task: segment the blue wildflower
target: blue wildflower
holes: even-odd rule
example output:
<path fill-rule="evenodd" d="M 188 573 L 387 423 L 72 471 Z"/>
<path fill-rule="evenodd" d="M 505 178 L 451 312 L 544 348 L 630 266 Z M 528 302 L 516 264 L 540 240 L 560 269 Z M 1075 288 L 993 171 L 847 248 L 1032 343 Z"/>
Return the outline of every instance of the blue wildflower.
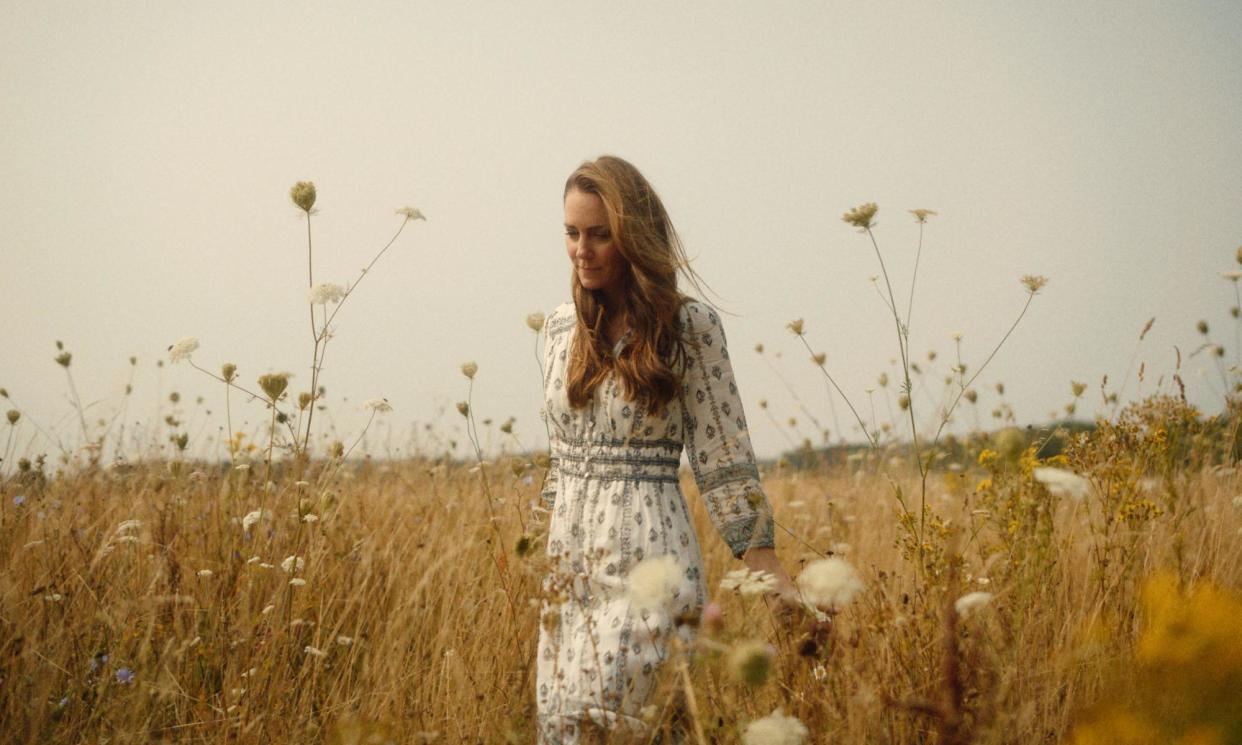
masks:
<path fill-rule="evenodd" d="M 26 501 L 26 495 L 16 495 L 13 499 L 13 503 L 17 506 L 22 506 Z"/>
<path fill-rule="evenodd" d="M 132 682 L 135 676 L 131 669 L 123 667 L 116 671 L 115 676 L 118 683 L 124 684 L 128 684 Z"/>

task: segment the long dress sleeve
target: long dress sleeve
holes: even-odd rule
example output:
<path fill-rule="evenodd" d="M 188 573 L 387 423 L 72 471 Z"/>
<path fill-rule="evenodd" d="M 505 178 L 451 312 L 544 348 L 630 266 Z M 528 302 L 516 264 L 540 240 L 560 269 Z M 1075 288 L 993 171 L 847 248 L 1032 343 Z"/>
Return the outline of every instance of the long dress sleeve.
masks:
<path fill-rule="evenodd" d="M 541 413 L 548 436 L 549 459 L 540 491 L 541 497 L 550 511 L 554 508 L 559 482 L 559 465 L 553 440 L 558 436 L 559 428 L 551 424 L 549 409 L 550 384 L 556 374 L 557 354 L 552 331 L 554 324 L 559 330 L 564 324 L 557 319 L 563 308 L 557 308 L 547 317 L 541 332 L 544 337 L 543 370 L 544 405 Z"/>
<path fill-rule="evenodd" d="M 682 394 L 683 426 L 686 450 L 698 488 L 705 502 L 711 522 L 728 545 L 734 557 L 739 559 L 750 547 L 774 547 L 774 527 L 770 503 L 761 485 L 740 398 L 729 358 L 724 331 L 718 315 L 701 302 L 687 302 L 681 311 L 687 355 Z"/>

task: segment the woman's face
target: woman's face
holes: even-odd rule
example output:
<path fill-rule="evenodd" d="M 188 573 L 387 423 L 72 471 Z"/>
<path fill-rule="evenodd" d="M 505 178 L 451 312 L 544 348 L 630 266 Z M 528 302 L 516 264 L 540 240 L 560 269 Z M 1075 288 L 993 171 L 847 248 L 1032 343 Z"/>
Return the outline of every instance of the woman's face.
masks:
<path fill-rule="evenodd" d="M 603 201 L 598 195 L 573 189 L 566 195 L 564 206 L 565 237 L 567 252 L 580 283 L 586 289 L 603 291 L 606 296 L 614 296 L 622 288 L 625 271 L 625 262 L 612 235 Z"/>

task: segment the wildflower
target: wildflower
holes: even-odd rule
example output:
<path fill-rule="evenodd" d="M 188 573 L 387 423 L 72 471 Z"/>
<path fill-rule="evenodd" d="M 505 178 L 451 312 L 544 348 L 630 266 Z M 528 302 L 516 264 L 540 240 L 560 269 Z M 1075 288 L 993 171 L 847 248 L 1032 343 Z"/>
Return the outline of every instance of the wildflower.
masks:
<path fill-rule="evenodd" d="M 809 734 L 807 727 L 795 717 L 785 716 L 781 707 L 777 707 L 772 713 L 760 719 L 750 722 L 743 731 L 742 736 L 743 745 L 800 745 Z"/>
<path fill-rule="evenodd" d="M 117 535 L 133 530 L 137 530 L 141 525 L 141 521 L 136 519 L 131 519 L 120 522 L 115 531 Z"/>
<path fill-rule="evenodd" d="M 315 187 L 313 182 L 305 181 L 299 181 L 290 189 L 290 196 L 295 205 L 304 211 L 309 214 L 314 206 L 317 196 Z"/>
<path fill-rule="evenodd" d="M 289 580 L 288 584 L 295 587 L 298 587 L 306 585 L 306 580 L 302 578 L 294 578 Z"/>
<path fill-rule="evenodd" d="M 670 600 L 677 590 L 681 575 L 681 570 L 675 559 L 667 553 L 638 562 L 629 572 L 626 581 L 628 596 L 633 606 L 641 610 L 658 608 Z"/>
<path fill-rule="evenodd" d="M 336 638 L 336 642 L 342 646 L 351 646 L 355 640 L 353 638 L 345 635 L 338 635 Z"/>
<path fill-rule="evenodd" d="M 109 655 L 106 653 L 97 653 L 89 662 L 91 672 L 98 672 L 99 669 L 109 661 Z"/>
<path fill-rule="evenodd" d="M 715 602 L 709 602 L 703 608 L 699 624 L 711 634 L 718 634 L 723 630 L 724 626 L 723 612 L 721 606 Z"/>
<path fill-rule="evenodd" d="M 533 331 L 538 332 L 542 330 L 545 323 L 545 317 L 543 313 L 539 312 L 535 312 L 528 315 L 526 319 L 526 325 Z"/>
<path fill-rule="evenodd" d="M 273 612 L 276 606 L 270 604 L 262 608 L 261 615 L 267 615 Z"/>
<path fill-rule="evenodd" d="M 457 409 L 462 416 L 468 416 L 470 411 L 468 402 L 464 401 L 459 401 L 456 405 Z"/>
<path fill-rule="evenodd" d="M 962 617 L 966 617 L 979 608 L 985 606 L 991 602 L 993 598 L 993 594 L 988 592 L 980 591 L 976 591 L 967 594 L 957 599 L 954 604 L 954 608 L 957 614 Z"/>
<path fill-rule="evenodd" d="M 816 354 L 812 355 L 812 360 L 816 365 L 821 367 L 825 364 L 826 360 L 826 354 L 821 352 Z"/>
<path fill-rule="evenodd" d="M 202 569 L 197 571 L 197 576 L 204 578 L 209 578 L 213 575 L 213 571 L 209 569 Z"/>
<path fill-rule="evenodd" d="M 338 284 L 327 282 L 323 282 L 316 285 L 309 290 L 307 296 L 309 304 L 316 305 L 314 304 L 325 305 L 331 303 L 338 303 L 344 298 L 348 291 L 346 288 Z"/>
<path fill-rule="evenodd" d="M 461 373 L 470 379 L 473 379 L 478 370 L 478 366 L 474 361 L 469 361 L 461 365 Z"/>
<path fill-rule="evenodd" d="M 364 403 L 364 408 L 371 410 L 377 413 L 382 413 L 391 412 L 392 408 L 386 398 L 376 398 L 365 401 Z"/>
<path fill-rule="evenodd" d="M 925 223 L 928 216 L 939 214 L 931 209 L 915 209 L 913 210 L 909 210 L 910 214 L 914 215 L 918 223 Z"/>
<path fill-rule="evenodd" d="M 323 651 L 313 646 L 308 645 L 304 647 L 304 653 L 313 656 L 322 658 L 327 656 L 326 652 Z"/>
<path fill-rule="evenodd" d="M 1209 326 L 1205 320 L 1201 320 L 1195 325 L 1199 333 L 1205 336 L 1209 333 Z"/>
<path fill-rule="evenodd" d="M 736 590 L 745 596 L 755 595 L 775 590 L 777 585 L 776 576 L 764 570 L 755 571 L 745 568 L 729 571 L 719 584 L 722 590 Z"/>
<path fill-rule="evenodd" d="M 1088 386 L 1084 383 L 1071 381 L 1071 387 L 1073 395 L 1076 398 L 1080 397 L 1085 391 Z"/>
<path fill-rule="evenodd" d="M 63 351 L 54 358 L 54 359 L 58 364 L 65 368 L 69 368 L 72 357 L 71 352 Z"/>
<path fill-rule="evenodd" d="M 260 386 L 268 396 L 270 400 L 274 402 L 281 398 L 287 388 L 289 375 L 288 373 L 269 373 L 259 377 L 258 381 Z"/>
<path fill-rule="evenodd" d="M 877 203 L 869 202 L 854 208 L 843 215 L 843 221 L 851 224 L 863 230 L 869 230 L 873 225 L 873 220 L 878 208 Z"/>
<path fill-rule="evenodd" d="M 21 414 L 18 410 L 8 410 L 6 413 L 7 421 L 11 426 L 16 424 L 20 418 Z"/>
<path fill-rule="evenodd" d="M 14 506 L 21 506 L 25 504 L 27 500 L 26 495 L 19 495 L 14 496 L 13 501 Z"/>
<path fill-rule="evenodd" d="M 312 513 L 308 513 L 301 518 L 303 523 L 311 524 L 317 522 L 320 518 L 316 515 Z"/>
<path fill-rule="evenodd" d="M 115 671 L 115 678 L 118 683 L 123 684 L 128 684 L 132 682 L 135 676 L 132 670 L 126 667 L 122 667 Z"/>
<path fill-rule="evenodd" d="M 266 510 L 262 511 L 256 510 L 246 514 L 243 518 L 242 523 L 244 532 L 248 532 L 253 525 L 260 521 L 261 518 L 268 514 Z"/>
<path fill-rule="evenodd" d="M 909 409 L 910 403 L 910 398 L 908 394 L 903 393 L 899 395 L 898 400 L 899 408 L 904 411 Z"/>
<path fill-rule="evenodd" d="M 1242 271 L 1238 271 L 1230 271 L 1222 272 L 1221 277 L 1236 283 L 1240 279 L 1242 279 Z"/>
<path fill-rule="evenodd" d="M 231 363 L 225 363 L 221 369 L 222 377 L 226 383 L 230 383 L 234 380 L 237 368 L 235 364 Z"/>
<path fill-rule="evenodd" d="M 312 395 L 307 392 L 301 392 L 298 397 L 298 408 L 303 411 L 312 403 Z"/>
<path fill-rule="evenodd" d="M 421 220 L 426 221 L 426 219 L 419 209 L 407 206 L 396 210 L 396 214 L 404 216 L 407 221 L 412 220 Z"/>
<path fill-rule="evenodd" d="M 762 684 L 767 678 L 772 669 L 775 653 L 768 643 L 761 641 L 748 641 L 735 646 L 729 655 L 729 667 L 734 677 L 752 687 L 756 687 Z"/>
<path fill-rule="evenodd" d="M 304 560 L 300 557 L 292 555 L 285 558 L 281 563 L 281 569 L 287 573 L 291 573 L 302 570 L 304 566 Z"/>
<path fill-rule="evenodd" d="M 1067 496 L 1077 499 L 1081 499 L 1087 495 L 1089 490 L 1089 482 L 1081 476 L 1070 471 L 1053 467 L 1037 467 L 1033 469 L 1034 479 L 1045 486 L 1051 494 L 1058 496 Z"/>
<path fill-rule="evenodd" d="M 1035 294 L 1047 284 L 1048 280 L 1041 275 L 1024 275 L 1020 280 L 1027 288 L 1031 294 Z"/>
<path fill-rule="evenodd" d="M 60 602 L 63 600 L 63 596 L 59 593 L 54 593 L 44 596 L 44 600 L 51 602 Z"/>
<path fill-rule="evenodd" d="M 974 389 L 967 389 L 963 394 L 969 403 L 973 404 L 977 402 L 978 394 Z"/>
<path fill-rule="evenodd" d="M 188 336 L 180 339 L 168 347 L 170 362 L 175 363 L 184 360 L 190 359 L 192 354 L 199 346 L 199 342 L 196 337 Z"/>
<path fill-rule="evenodd" d="M 787 328 L 791 330 L 794 334 L 799 336 L 803 335 L 804 324 L 803 319 L 799 318 L 787 324 Z"/>
<path fill-rule="evenodd" d="M 805 599 L 812 605 L 834 610 L 839 610 L 849 603 L 856 594 L 863 589 L 863 584 L 853 567 L 846 561 L 837 557 L 831 557 L 814 561 L 807 565 L 798 577 L 797 582 Z"/>
<path fill-rule="evenodd" d="M 950 335 L 956 342 L 960 342 L 964 336 L 963 332 L 957 331 L 959 332 L 954 332 Z"/>

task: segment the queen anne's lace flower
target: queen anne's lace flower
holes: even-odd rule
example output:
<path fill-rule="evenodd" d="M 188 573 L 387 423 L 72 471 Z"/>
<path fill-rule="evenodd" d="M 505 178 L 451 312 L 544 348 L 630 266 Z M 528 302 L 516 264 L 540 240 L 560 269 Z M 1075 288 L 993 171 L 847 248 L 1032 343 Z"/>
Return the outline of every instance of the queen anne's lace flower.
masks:
<path fill-rule="evenodd" d="M 743 731 L 742 738 L 744 745 L 800 745 L 809 734 L 807 727 L 795 717 L 785 716 L 781 707 L 777 707 L 773 712 L 765 717 L 750 722 Z"/>
<path fill-rule="evenodd" d="M 659 556 L 646 559 L 636 564 L 629 572 L 627 578 L 627 593 L 632 604 L 639 609 L 654 609 L 659 608 L 671 600 L 681 578 L 681 571 L 675 559 L 667 553 Z"/>
<path fill-rule="evenodd" d="M 287 573 L 291 573 L 302 570 L 304 566 L 304 560 L 300 557 L 291 555 L 285 558 L 280 565 L 282 569 Z"/>
<path fill-rule="evenodd" d="M 1070 471 L 1053 467 L 1037 467 L 1033 469 L 1034 479 L 1045 486 L 1051 494 L 1058 496 L 1067 496 L 1076 499 L 1083 499 L 1089 493 L 1089 482 L 1081 476 Z"/>
<path fill-rule="evenodd" d="M 346 288 L 338 284 L 332 283 L 320 283 L 311 288 L 308 293 L 308 300 L 312 305 L 316 304 L 323 305 L 330 303 L 337 303 L 341 301 L 347 292 Z"/>
<path fill-rule="evenodd" d="M 798 577 L 797 582 L 804 598 L 812 605 L 828 609 L 839 610 L 849 603 L 852 599 L 864 586 L 854 569 L 849 563 L 839 557 L 831 557 L 826 559 L 816 560 L 807 565 Z"/>
<path fill-rule="evenodd" d="M 386 398 L 376 398 L 365 401 L 364 403 L 364 408 L 380 413 L 391 412 L 392 408 Z"/>
<path fill-rule="evenodd" d="M 722 590 L 738 590 L 743 596 L 755 595 L 775 590 L 777 585 L 777 578 L 772 574 L 763 570 L 753 571 L 744 568 L 728 572 L 719 584 Z"/>
<path fill-rule="evenodd" d="M 183 360 L 190 359 L 191 355 L 199 346 L 199 342 L 196 337 L 190 336 L 181 339 L 168 347 L 170 362 L 175 363 Z"/>

